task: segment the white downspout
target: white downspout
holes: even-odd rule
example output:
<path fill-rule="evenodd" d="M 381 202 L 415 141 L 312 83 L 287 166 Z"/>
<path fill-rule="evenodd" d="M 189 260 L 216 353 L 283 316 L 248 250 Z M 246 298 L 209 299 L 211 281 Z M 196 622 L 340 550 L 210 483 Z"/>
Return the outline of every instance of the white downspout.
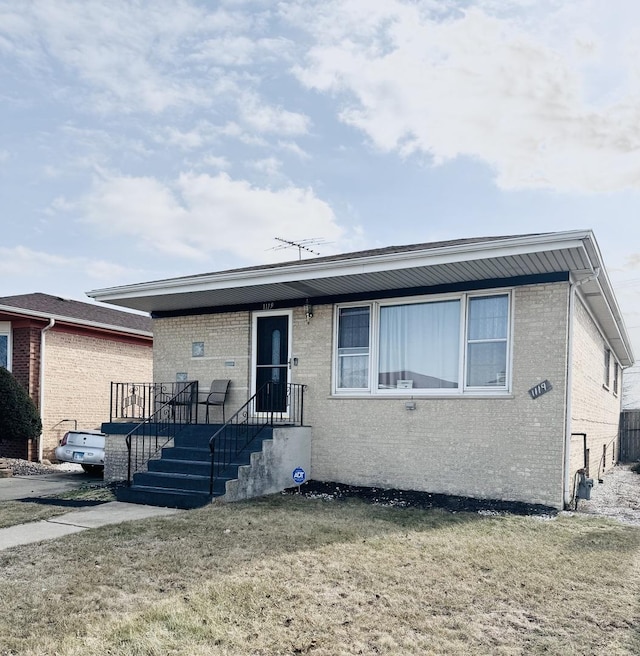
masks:
<path fill-rule="evenodd" d="M 575 297 L 578 287 L 587 282 L 598 278 L 600 272 L 600 268 L 594 268 L 590 276 L 570 284 L 568 316 L 568 332 L 567 347 L 568 351 L 567 362 L 565 417 L 565 437 L 563 502 L 565 509 L 570 505 L 572 493 L 570 475 L 570 465 L 572 410 L 573 346 L 574 319 L 575 307 Z"/>
<path fill-rule="evenodd" d="M 44 418 L 45 396 L 44 392 L 45 368 L 45 333 L 55 325 L 55 319 L 50 317 L 48 325 L 44 327 L 41 331 L 40 358 L 39 393 L 39 409 L 41 420 Z M 38 462 L 42 462 L 43 458 L 43 432 L 42 430 L 38 442 Z"/>

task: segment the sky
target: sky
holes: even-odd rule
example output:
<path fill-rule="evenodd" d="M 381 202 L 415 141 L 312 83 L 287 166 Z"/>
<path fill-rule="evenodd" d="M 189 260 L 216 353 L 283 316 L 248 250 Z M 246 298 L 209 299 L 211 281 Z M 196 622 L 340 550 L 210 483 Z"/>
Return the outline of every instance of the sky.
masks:
<path fill-rule="evenodd" d="M 275 238 L 302 241 L 321 255 L 379 247 L 468 237 L 582 229 L 594 230 L 638 357 L 640 349 L 640 4 L 635 0 L 151 0 L 0 0 L 0 296 L 38 292 L 87 301 L 87 290 L 298 258 L 298 249 L 283 249 Z M 640 366 L 626 376 L 640 385 Z"/>

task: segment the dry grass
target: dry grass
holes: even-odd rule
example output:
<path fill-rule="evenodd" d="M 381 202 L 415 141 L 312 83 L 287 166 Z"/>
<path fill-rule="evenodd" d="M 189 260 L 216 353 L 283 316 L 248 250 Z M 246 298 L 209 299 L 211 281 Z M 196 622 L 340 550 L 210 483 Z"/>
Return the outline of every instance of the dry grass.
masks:
<path fill-rule="evenodd" d="M 378 507 L 355 501 L 333 502 L 280 496 L 232 505 L 216 505 L 174 517 L 106 527 L 51 542 L 0 552 L 0 654 L 61 655 L 99 654 L 152 656 L 221 654 L 242 655 L 310 654 L 320 656 L 363 654 L 493 654 L 640 654 L 640 529 L 602 520 L 566 516 L 550 522 L 528 517 L 477 515 Z"/>
<path fill-rule="evenodd" d="M 93 485 L 89 487 L 62 493 L 51 497 L 47 497 L 40 501 L 3 501 L 0 505 L 0 528 L 51 518 L 77 509 L 70 505 L 66 505 L 65 502 L 99 501 L 104 502 L 115 500 L 115 495 L 112 489 L 106 486 Z"/>
<path fill-rule="evenodd" d="M 9 526 L 46 519 L 58 515 L 68 512 L 69 508 L 62 508 L 58 506 L 53 506 L 43 505 L 36 502 L 12 501 L 3 501 L 0 505 L 0 528 L 4 528 Z"/>

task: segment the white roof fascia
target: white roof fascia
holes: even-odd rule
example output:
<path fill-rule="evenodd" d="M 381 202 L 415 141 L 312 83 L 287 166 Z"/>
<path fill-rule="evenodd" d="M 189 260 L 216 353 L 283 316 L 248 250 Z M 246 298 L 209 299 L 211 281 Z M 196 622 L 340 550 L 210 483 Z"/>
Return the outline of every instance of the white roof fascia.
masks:
<path fill-rule="evenodd" d="M 62 315 L 41 312 L 13 306 L 0 305 L 0 311 L 19 315 L 45 319 L 54 319 L 58 322 L 69 323 L 76 325 L 100 329 L 146 337 L 152 337 L 153 333 L 111 324 L 107 324 L 74 318 Z"/>
<path fill-rule="evenodd" d="M 599 270 L 595 281 L 601 293 L 614 320 L 620 339 L 624 346 L 629 363 L 634 363 L 634 356 L 623 315 L 618 304 L 600 251 L 592 232 L 585 241 L 586 250 L 593 267 L 597 267 Z"/>
<path fill-rule="evenodd" d="M 89 297 L 103 301 L 161 295 L 246 287 L 379 272 L 391 269 L 397 270 L 532 253 L 540 251 L 542 246 L 545 251 L 584 247 L 583 239 L 590 237 L 591 231 L 571 231 L 493 241 L 479 242 L 436 248 L 389 253 L 360 257 L 356 255 L 351 259 L 319 262 L 307 261 L 303 264 L 264 269 L 246 270 L 224 273 L 202 274 L 187 278 L 177 278 L 95 290 L 86 293 Z"/>

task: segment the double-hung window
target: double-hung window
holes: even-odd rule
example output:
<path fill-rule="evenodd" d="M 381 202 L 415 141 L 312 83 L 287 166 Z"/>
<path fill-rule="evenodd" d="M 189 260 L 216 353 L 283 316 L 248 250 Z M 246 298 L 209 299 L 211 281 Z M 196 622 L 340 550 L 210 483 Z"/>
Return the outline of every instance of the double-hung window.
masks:
<path fill-rule="evenodd" d="M 351 306 L 339 306 L 337 310 L 335 381 L 335 393 L 382 394 L 411 389 L 419 393 L 461 394 L 467 392 L 507 390 L 510 334 L 510 293 L 488 295 L 464 294 L 453 297 L 376 302 Z"/>
<path fill-rule="evenodd" d="M 351 389 L 364 390 L 369 388 L 369 354 L 370 332 L 370 306 L 362 307 L 345 307 L 339 309 L 337 349 L 337 384 L 340 389 Z"/>
<path fill-rule="evenodd" d="M 505 295 L 471 297 L 468 301 L 466 369 L 466 387 L 485 387 L 490 388 L 505 387 L 506 382 L 509 311 L 509 297 Z"/>

